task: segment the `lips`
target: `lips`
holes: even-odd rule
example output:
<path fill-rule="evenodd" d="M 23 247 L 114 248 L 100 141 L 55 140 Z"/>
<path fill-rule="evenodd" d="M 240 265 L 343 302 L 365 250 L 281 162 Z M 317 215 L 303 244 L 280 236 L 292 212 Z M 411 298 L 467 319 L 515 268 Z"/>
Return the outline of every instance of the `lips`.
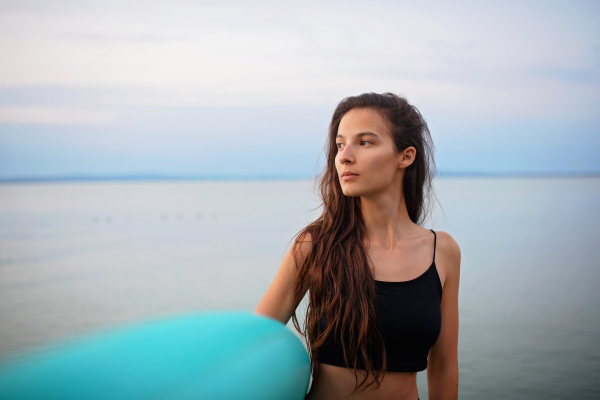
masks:
<path fill-rule="evenodd" d="M 358 174 L 351 172 L 347 171 L 343 173 L 341 178 L 343 179 L 341 180 L 350 180 L 355 178 L 358 177 Z"/>

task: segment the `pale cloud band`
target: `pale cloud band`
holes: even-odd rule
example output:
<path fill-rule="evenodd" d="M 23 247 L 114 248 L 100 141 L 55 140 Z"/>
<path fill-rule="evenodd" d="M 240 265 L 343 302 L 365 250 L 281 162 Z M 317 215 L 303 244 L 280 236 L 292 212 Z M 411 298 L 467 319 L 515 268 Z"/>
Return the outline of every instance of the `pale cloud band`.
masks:
<path fill-rule="evenodd" d="M 90 110 L 62 107 L 4 107 L 0 106 L 0 123 L 17 124 L 105 124 L 113 121 L 113 117 L 109 112 L 94 110 Z"/>
<path fill-rule="evenodd" d="M 98 2 L 81 5 L 76 2 L 59 2 L 54 6 L 39 5 L 39 10 L 13 3 L 0 17 L 0 47 L 5 55 L 0 66 L 0 86 L 53 85 L 71 87 L 113 87 L 113 104 L 183 106 L 281 104 L 331 105 L 347 95 L 370 91 L 392 91 L 406 94 L 417 103 L 454 115 L 462 110 L 488 116 L 593 117 L 593 109 L 587 105 L 600 102 L 600 30 L 594 22 L 599 7 L 584 3 L 558 5 L 544 2 L 460 3 L 429 2 L 425 3 L 377 2 L 366 4 L 347 2 L 290 3 L 272 2 L 253 3 L 147 2 L 130 1 L 112 3 Z M 151 89 L 157 96 L 137 98 L 127 93 L 129 89 Z M 586 77 L 585 81 L 568 79 L 572 75 Z"/>

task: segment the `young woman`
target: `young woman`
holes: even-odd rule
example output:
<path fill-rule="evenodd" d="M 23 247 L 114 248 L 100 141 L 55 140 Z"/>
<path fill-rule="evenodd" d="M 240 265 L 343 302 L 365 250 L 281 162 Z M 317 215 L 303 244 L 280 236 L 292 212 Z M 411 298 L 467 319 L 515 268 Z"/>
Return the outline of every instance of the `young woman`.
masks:
<path fill-rule="evenodd" d="M 403 98 L 390 93 L 381 94 L 367 93 L 342 100 L 334 112 L 329 129 L 326 167 L 318 181 L 323 204 L 321 216 L 298 233 L 293 245 L 285 256 L 275 278 L 254 311 L 287 323 L 291 317 L 296 328 L 306 337 L 310 352 L 313 381 L 306 399 L 383 399 L 418 400 L 416 372 L 427 369 L 429 400 L 456 399 L 458 395 L 458 297 L 461 249 L 449 234 L 420 227 L 430 209 L 431 184 L 434 172 L 433 145 L 426 123 L 418 110 Z M 304 331 L 299 325 L 294 311 L 308 290 L 309 296 Z"/>

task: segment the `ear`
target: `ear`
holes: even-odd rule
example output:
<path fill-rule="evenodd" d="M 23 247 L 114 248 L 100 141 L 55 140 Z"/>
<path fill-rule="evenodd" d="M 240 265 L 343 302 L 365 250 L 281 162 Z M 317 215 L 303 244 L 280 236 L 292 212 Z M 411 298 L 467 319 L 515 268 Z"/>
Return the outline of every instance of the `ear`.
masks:
<path fill-rule="evenodd" d="M 399 157 L 399 168 L 405 168 L 409 166 L 414 162 L 416 155 L 416 148 L 412 146 L 405 148 L 400 154 Z"/>

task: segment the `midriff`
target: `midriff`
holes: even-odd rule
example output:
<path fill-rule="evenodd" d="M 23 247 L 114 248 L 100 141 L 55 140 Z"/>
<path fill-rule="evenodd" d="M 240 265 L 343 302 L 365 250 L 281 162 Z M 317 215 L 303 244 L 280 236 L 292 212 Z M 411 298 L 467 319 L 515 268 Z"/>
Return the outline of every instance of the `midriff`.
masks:
<path fill-rule="evenodd" d="M 390 399 L 405 400 L 417 400 L 419 396 L 416 381 L 417 372 L 386 372 L 385 376 L 381 379 L 379 388 L 374 384 L 361 392 L 357 392 L 351 395 L 356 385 L 356 380 L 352 369 L 325 364 L 320 363 L 321 373 L 317 382 L 313 384 L 305 400 L 335 400 L 339 399 L 352 400 L 386 400 Z M 358 370 L 358 384 L 364 379 L 365 370 Z"/>

